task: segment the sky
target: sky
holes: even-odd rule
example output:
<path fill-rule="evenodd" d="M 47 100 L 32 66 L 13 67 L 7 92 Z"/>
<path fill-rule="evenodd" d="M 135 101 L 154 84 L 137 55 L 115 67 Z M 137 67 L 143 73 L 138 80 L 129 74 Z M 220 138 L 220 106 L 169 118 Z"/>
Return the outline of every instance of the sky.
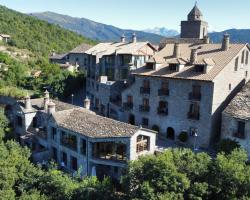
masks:
<path fill-rule="evenodd" d="M 180 21 L 186 19 L 187 15 L 194 5 L 196 0 L 116 0 L 0 0 L 0 4 L 12 9 L 25 13 L 51 11 L 75 17 L 81 17 L 86 18 L 103 23 L 116 26 L 121 28 L 141 30 L 149 28 L 160 27 L 165 27 L 169 29 L 174 29 L 179 31 L 180 27 Z M 209 22 L 209 31 L 220 31 L 232 28 L 250 28 L 250 14 L 249 10 L 250 6 L 250 0 L 198 0 L 197 3 L 204 16 L 205 21 Z"/>

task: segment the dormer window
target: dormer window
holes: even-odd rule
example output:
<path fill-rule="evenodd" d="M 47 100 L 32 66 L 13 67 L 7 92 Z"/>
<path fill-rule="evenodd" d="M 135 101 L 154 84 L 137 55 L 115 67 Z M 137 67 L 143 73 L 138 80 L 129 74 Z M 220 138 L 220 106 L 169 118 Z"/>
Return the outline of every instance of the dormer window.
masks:
<path fill-rule="evenodd" d="M 169 69 L 172 71 L 178 71 L 178 69 L 179 65 L 177 64 L 169 64 Z"/>
<path fill-rule="evenodd" d="M 147 63 L 146 64 L 146 68 L 149 69 L 154 69 L 154 63 L 150 62 L 149 62 Z"/>
<path fill-rule="evenodd" d="M 205 71 L 205 65 L 195 65 L 195 72 L 199 72 L 204 73 Z"/>

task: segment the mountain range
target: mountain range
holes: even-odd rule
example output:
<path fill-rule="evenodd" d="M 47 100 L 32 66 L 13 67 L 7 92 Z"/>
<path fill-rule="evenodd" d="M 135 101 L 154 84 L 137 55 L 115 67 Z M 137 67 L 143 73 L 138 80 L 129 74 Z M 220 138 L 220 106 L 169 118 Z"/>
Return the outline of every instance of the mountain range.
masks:
<path fill-rule="evenodd" d="M 39 19 L 44 20 L 50 23 L 59 25 L 60 26 L 67 29 L 78 33 L 86 37 L 90 38 L 94 40 L 103 41 L 116 41 L 120 40 L 121 35 L 124 33 L 128 40 L 132 35 L 134 33 L 136 33 L 138 40 L 143 41 L 149 41 L 153 43 L 159 43 L 162 38 L 163 40 L 163 36 L 152 33 L 147 33 L 142 31 L 122 29 L 113 26 L 100 23 L 84 18 L 77 18 L 52 12 L 43 12 L 41 13 L 31 13 L 30 15 L 38 18 Z"/>
<path fill-rule="evenodd" d="M 149 41 L 155 44 L 159 43 L 164 37 L 178 37 L 178 31 L 161 27 L 151 28 L 141 31 L 124 29 L 118 28 L 114 26 L 100 23 L 84 18 L 77 18 L 51 12 L 44 12 L 40 13 L 31 13 L 30 15 L 39 19 L 44 20 L 50 23 L 55 24 L 67 29 L 75 32 L 91 39 L 101 41 L 118 41 L 123 33 L 127 38 L 131 37 L 132 33 L 136 33 L 138 40 L 143 41 Z M 210 38 L 212 43 L 220 43 L 222 39 L 224 33 L 230 34 L 230 40 L 235 43 L 250 43 L 250 29 L 230 29 L 220 32 L 215 32 L 209 33 Z"/>

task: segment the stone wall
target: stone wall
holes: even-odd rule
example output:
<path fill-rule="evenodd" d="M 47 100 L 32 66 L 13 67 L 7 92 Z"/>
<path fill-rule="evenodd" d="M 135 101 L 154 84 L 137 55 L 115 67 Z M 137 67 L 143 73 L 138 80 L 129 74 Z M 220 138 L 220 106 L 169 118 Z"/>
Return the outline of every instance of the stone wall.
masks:
<path fill-rule="evenodd" d="M 166 136 L 166 132 L 169 127 L 173 128 L 175 132 L 175 140 L 178 136 L 183 130 L 189 134 L 192 127 L 198 130 L 198 135 L 197 142 L 200 146 L 207 147 L 209 143 L 210 138 L 211 122 L 211 111 L 213 88 L 213 82 L 198 81 L 175 79 L 169 79 L 165 78 L 169 83 L 169 96 L 162 97 L 158 96 L 158 90 L 161 89 L 161 85 L 163 78 L 156 78 L 150 77 L 136 76 L 135 83 L 132 85 L 122 93 L 122 101 L 124 104 L 127 100 L 127 96 L 129 95 L 133 96 L 133 110 L 124 113 L 126 121 L 128 123 L 128 118 L 131 113 L 135 116 L 135 125 L 142 125 L 142 118 L 146 118 L 149 120 L 149 124 L 148 128 L 151 128 L 155 125 L 159 127 L 161 133 Z M 192 84 L 199 84 L 201 87 L 201 100 L 199 104 L 200 106 L 200 120 L 192 120 L 187 118 L 187 114 L 189 110 L 190 103 L 194 101 L 189 100 L 189 93 L 192 92 Z M 160 100 L 167 101 L 168 103 L 168 115 L 166 116 L 161 115 L 157 114 L 157 110 Z M 150 95 L 140 94 L 140 87 L 142 87 L 144 79 L 150 79 Z M 146 113 L 140 112 L 139 107 L 142 103 L 143 98 L 148 98 L 150 106 L 150 112 Z M 189 143 L 193 145 L 194 139 L 191 135 L 189 138 Z"/>
<path fill-rule="evenodd" d="M 248 120 L 237 119 L 225 113 L 223 113 L 222 116 L 222 124 L 221 137 L 222 139 L 227 138 L 238 141 L 242 148 L 243 148 L 247 151 L 249 159 L 250 157 L 250 121 Z M 243 139 L 235 137 L 234 136 L 238 129 L 238 122 L 240 121 L 244 121 L 245 123 L 245 138 Z"/>

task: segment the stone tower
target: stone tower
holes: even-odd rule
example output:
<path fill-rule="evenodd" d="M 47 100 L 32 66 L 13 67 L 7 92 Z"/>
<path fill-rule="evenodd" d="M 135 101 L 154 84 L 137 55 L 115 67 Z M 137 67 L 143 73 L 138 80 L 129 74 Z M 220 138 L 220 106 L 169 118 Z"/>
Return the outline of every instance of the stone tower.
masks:
<path fill-rule="evenodd" d="M 204 21 L 203 20 L 203 16 L 201 12 L 197 6 L 197 2 L 190 12 L 187 17 L 187 21 L 182 21 L 181 24 L 181 38 L 194 38 L 203 39 L 207 37 L 208 33 L 208 23 Z"/>

